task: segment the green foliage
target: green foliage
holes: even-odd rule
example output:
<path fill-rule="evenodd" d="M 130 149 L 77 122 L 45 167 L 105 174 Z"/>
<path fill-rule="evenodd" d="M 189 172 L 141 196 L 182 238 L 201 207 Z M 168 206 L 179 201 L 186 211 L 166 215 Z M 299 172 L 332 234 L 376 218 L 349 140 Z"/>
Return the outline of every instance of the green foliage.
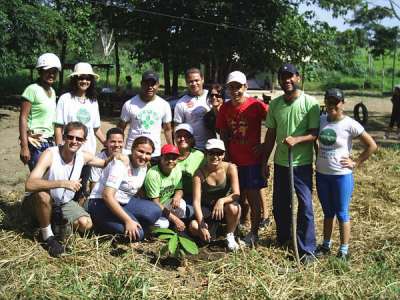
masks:
<path fill-rule="evenodd" d="M 173 256 L 180 258 L 184 256 L 188 253 L 188 254 L 197 255 L 199 251 L 198 247 L 195 242 L 194 242 L 188 238 L 183 236 L 176 232 L 170 229 L 157 228 L 152 231 L 156 234 L 159 234 L 158 238 L 163 241 L 167 241 L 167 244 L 163 246 L 163 247 L 160 251 L 162 255 L 168 252 Z"/>

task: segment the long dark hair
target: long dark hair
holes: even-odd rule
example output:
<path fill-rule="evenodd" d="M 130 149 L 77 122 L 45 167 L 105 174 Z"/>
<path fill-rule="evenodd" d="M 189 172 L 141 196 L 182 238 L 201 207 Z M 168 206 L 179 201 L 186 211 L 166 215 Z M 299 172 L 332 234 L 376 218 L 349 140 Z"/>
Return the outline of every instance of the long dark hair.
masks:
<path fill-rule="evenodd" d="M 92 75 L 87 75 L 90 77 L 90 81 L 91 83 L 89 87 L 86 92 L 86 97 L 92 101 L 92 102 L 97 101 L 96 81 L 94 76 Z M 78 90 L 78 77 L 80 76 L 72 76 L 70 80 L 70 91 L 72 95 L 76 95 Z"/>

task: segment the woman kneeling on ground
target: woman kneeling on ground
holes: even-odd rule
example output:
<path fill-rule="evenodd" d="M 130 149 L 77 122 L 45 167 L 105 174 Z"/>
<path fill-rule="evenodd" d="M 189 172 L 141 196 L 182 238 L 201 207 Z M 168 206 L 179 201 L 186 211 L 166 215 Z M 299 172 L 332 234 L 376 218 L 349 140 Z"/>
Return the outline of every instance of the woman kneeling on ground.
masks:
<path fill-rule="evenodd" d="M 91 216 L 96 230 L 102 233 L 119 234 L 125 235 L 132 241 L 138 241 L 143 239 L 145 231 L 161 216 L 161 211 L 157 205 L 150 201 L 136 197 L 142 194 L 140 190 L 144 182 L 147 170 L 147 165 L 150 161 L 154 149 L 154 145 L 151 139 L 142 136 L 135 139 L 132 145 L 131 153 L 126 161 L 114 160 L 103 170 L 100 180 L 96 184 L 89 198 L 89 212 Z"/>
<path fill-rule="evenodd" d="M 347 260 L 349 256 L 348 251 L 350 235 L 350 226 L 349 207 L 354 185 L 352 172 L 373 153 L 377 148 L 376 144 L 372 138 L 358 122 L 349 117 L 344 115 L 344 96 L 342 91 L 338 89 L 328 89 L 325 94 L 325 102 L 327 115 L 321 115 L 318 142 L 318 152 L 316 164 L 316 183 L 318 196 L 324 213 L 323 243 L 316 248 L 315 255 L 317 258 L 330 253 L 332 235 L 335 215 L 339 222 L 340 236 L 341 244 L 338 252 L 337 257 L 343 260 Z M 364 146 L 364 150 L 354 161 L 350 156 L 352 145 L 352 140 L 359 137 Z"/>
<path fill-rule="evenodd" d="M 206 151 L 206 164 L 199 168 L 196 172 L 193 178 L 193 203 L 195 215 L 195 219 L 190 224 L 189 231 L 194 235 L 199 237 L 204 241 L 209 242 L 211 239 L 210 228 L 213 222 L 220 222 L 224 219 L 227 224 L 226 229 L 227 233 L 226 236 L 227 246 L 230 251 L 238 250 L 239 246 L 235 239 L 234 232 L 240 220 L 240 207 L 239 203 L 240 193 L 238 175 L 236 166 L 232 163 L 224 162 L 225 148 L 223 141 L 218 139 L 209 139 L 205 147 Z"/>

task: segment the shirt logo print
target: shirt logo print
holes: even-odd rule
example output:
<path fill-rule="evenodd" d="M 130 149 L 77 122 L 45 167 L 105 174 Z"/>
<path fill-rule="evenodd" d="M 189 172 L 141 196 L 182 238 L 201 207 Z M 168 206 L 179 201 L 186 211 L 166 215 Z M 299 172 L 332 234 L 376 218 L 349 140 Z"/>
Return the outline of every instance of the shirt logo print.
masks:
<path fill-rule="evenodd" d="M 147 130 L 151 128 L 156 122 L 159 118 L 159 117 L 156 112 L 153 111 L 149 109 L 145 110 L 143 110 L 138 114 L 138 118 L 140 123 L 143 128 Z"/>

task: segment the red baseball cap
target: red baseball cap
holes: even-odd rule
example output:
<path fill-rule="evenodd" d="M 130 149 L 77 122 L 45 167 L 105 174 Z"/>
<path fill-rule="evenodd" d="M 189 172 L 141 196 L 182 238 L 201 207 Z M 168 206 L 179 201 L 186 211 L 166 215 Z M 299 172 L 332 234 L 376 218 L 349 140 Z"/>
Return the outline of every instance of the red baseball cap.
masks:
<path fill-rule="evenodd" d="M 180 155 L 180 153 L 178 147 L 175 146 L 171 144 L 165 144 L 161 149 L 161 155 L 172 154 Z"/>

